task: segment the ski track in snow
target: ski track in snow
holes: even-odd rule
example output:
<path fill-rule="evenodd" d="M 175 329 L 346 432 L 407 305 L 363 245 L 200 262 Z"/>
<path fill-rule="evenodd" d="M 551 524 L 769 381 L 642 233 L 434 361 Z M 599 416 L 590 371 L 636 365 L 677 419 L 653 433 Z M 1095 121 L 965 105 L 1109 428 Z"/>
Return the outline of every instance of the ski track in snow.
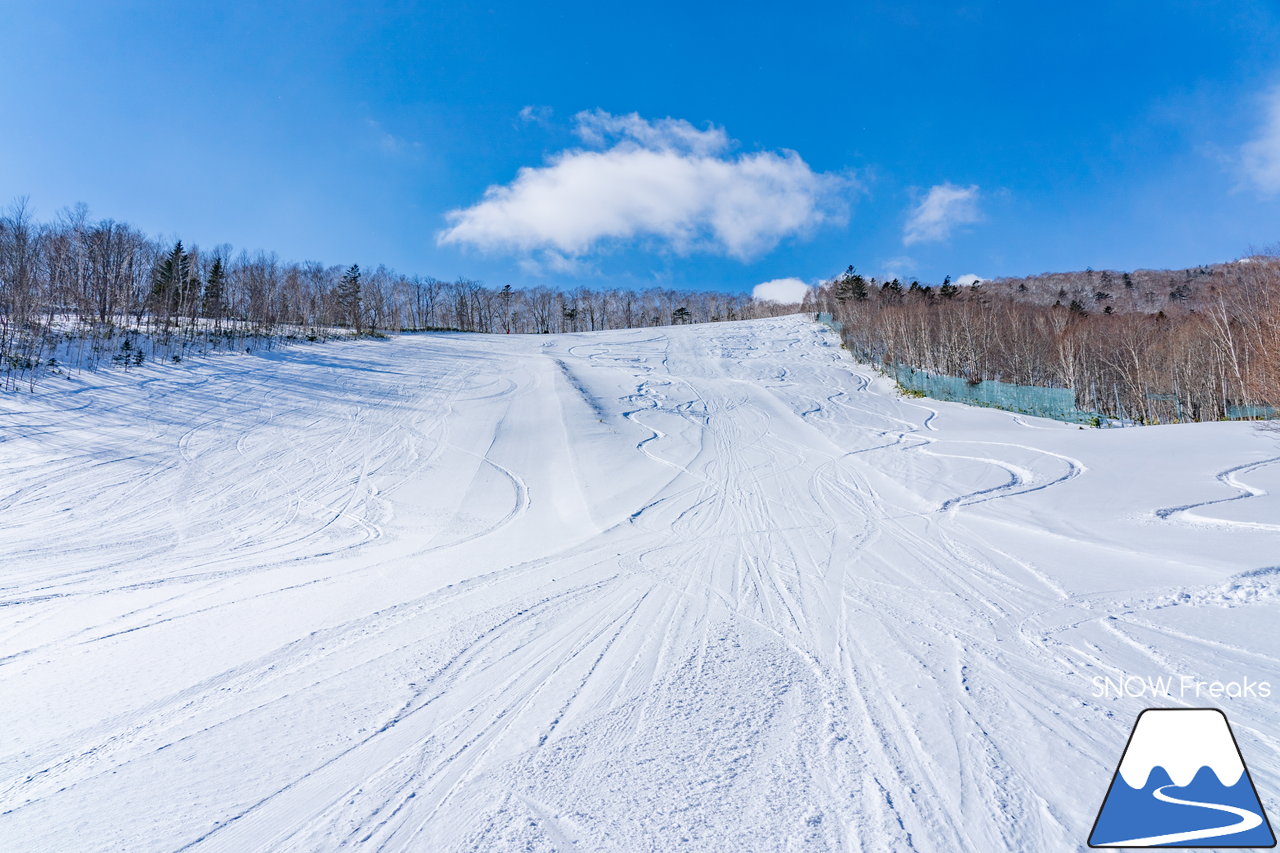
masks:
<path fill-rule="evenodd" d="M 0 846 L 12 851 L 609 850 L 1081 850 L 1137 710 L 1191 700 L 1095 697 L 1094 676 L 1183 674 L 1280 682 L 1279 596 L 1274 495 L 1252 481 L 1278 459 L 1274 440 L 1240 423 L 1102 431 L 892 394 L 891 383 L 850 359 L 821 325 L 787 319 L 557 336 L 410 335 L 96 376 L 0 403 Z M 1274 704 L 1245 698 L 1226 706 L 1268 809 L 1280 778 Z M 1213 514 L 1218 505 L 1253 501 L 1245 520 Z"/>

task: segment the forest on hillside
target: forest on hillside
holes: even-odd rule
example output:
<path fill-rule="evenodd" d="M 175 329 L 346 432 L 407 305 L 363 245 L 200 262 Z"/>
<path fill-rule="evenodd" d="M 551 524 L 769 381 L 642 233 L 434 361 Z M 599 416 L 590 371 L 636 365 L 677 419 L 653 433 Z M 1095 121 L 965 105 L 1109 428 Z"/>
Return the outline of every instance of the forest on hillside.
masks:
<path fill-rule="evenodd" d="M 37 222 L 21 200 L 0 214 L 0 389 L 34 382 L 38 376 L 105 365 L 132 367 L 150 360 L 179 361 L 192 354 L 274 346 L 284 341 L 317 341 L 341 335 L 434 330 L 498 333 L 558 333 L 753 318 L 796 310 L 736 294 L 706 291 L 494 287 L 475 280 L 442 281 L 431 277 L 407 276 L 381 266 L 371 269 L 282 260 L 270 252 L 236 252 L 224 245 L 208 250 L 157 240 L 122 222 L 92 219 L 82 207 L 62 213 L 50 222 Z"/>
<path fill-rule="evenodd" d="M 19 201 L 0 214 L 0 389 L 34 384 L 38 377 L 109 366 L 127 369 L 150 361 L 175 362 L 207 352 L 270 348 L 284 342 L 421 330 L 546 334 L 752 318 L 794 312 L 798 307 L 754 300 L 748 295 L 698 291 L 490 286 L 476 280 L 407 276 L 389 269 L 284 261 L 269 252 L 234 252 L 225 244 L 208 250 L 157 240 L 122 222 L 91 219 L 82 206 L 39 223 Z M 1123 422 L 1160 423 L 1271 415 L 1280 407 L 1280 255 L 1263 253 L 1240 261 L 1177 271 L 1089 271 L 1000 279 L 962 288 L 945 280 L 940 287 L 863 278 L 852 267 L 808 296 L 804 308 L 834 314 L 851 351 L 894 372 L 904 367 L 978 383 L 985 381 L 1073 390 L 1078 409 Z"/>
<path fill-rule="evenodd" d="M 1071 272 L 1052 272 L 1026 276 L 997 278 L 981 282 L 985 293 L 996 296 L 1008 296 L 1018 301 L 1044 306 L 1059 304 L 1105 314 L 1136 312 L 1154 314 L 1164 310 L 1193 311 L 1210 309 L 1218 303 L 1220 294 L 1252 286 L 1260 271 L 1264 273 L 1280 252 L 1278 245 L 1230 262 L 1204 265 L 1182 269 L 1140 269 L 1129 271 L 1090 268 Z"/>
<path fill-rule="evenodd" d="M 856 355 L 895 371 L 902 366 L 963 379 L 975 385 L 984 381 L 1073 390 L 1078 409 L 1126 422 L 1161 423 L 1272 415 L 1280 405 L 1280 256 L 1259 254 L 1244 261 L 1193 270 L 1133 273 L 1068 273 L 988 282 L 960 288 L 947 281 L 940 288 L 863 278 L 852 267 L 816 292 L 806 306 L 833 314 L 841 323 L 844 341 Z M 1118 293 L 1089 289 L 1104 285 Z"/>

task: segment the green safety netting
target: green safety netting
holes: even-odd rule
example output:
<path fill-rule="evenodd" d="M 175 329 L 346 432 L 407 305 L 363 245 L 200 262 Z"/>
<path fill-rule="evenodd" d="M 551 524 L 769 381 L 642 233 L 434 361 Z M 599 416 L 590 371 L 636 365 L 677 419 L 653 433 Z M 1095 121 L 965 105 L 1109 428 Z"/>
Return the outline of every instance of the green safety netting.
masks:
<path fill-rule="evenodd" d="M 1075 392 L 1069 388 L 1018 385 L 991 380 L 975 382 L 959 377 L 933 373 L 904 365 L 897 365 L 891 373 L 902 388 L 925 395 L 932 398 L 994 408 L 1075 423 L 1098 423 L 1097 414 L 1077 409 Z M 839 333 L 843 327 L 830 313 L 823 312 L 817 314 L 815 319 Z"/>
<path fill-rule="evenodd" d="M 1077 409 L 1075 392 L 1069 388 L 1018 385 L 990 380 L 972 382 L 964 378 L 933 373 L 898 364 L 894 369 L 894 377 L 903 388 L 920 393 L 932 398 L 989 407 L 1062 421 L 1078 423 L 1097 423 L 1097 415 Z"/>
<path fill-rule="evenodd" d="M 1273 419 L 1280 418 L 1280 410 L 1269 406 L 1261 405 L 1231 405 L 1226 407 L 1226 417 L 1231 420 L 1244 419 Z"/>
<path fill-rule="evenodd" d="M 1070 388 L 1020 385 L 991 380 L 973 382 L 963 377 L 934 373 L 903 364 L 884 368 L 885 372 L 894 377 L 903 389 L 932 398 L 995 408 L 1068 422 L 1096 425 L 1107 419 L 1095 412 L 1078 409 L 1075 391 Z M 1167 422 L 1176 423 L 1198 420 L 1198 412 L 1184 409 L 1182 399 L 1175 393 L 1146 393 L 1146 399 L 1157 405 L 1153 407 L 1149 404 L 1145 416 L 1156 423 Z M 1266 420 L 1280 418 L 1280 410 L 1272 406 L 1255 404 L 1226 404 L 1217 416 L 1232 420 Z M 829 313 L 823 312 L 815 314 L 815 319 L 840 334 L 844 326 Z M 866 361 L 875 363 L 879 360 L 874 353 L 854 353 Z M 1119 420 L 1127 422 L 1126 414 L 1121 410 Z"/>

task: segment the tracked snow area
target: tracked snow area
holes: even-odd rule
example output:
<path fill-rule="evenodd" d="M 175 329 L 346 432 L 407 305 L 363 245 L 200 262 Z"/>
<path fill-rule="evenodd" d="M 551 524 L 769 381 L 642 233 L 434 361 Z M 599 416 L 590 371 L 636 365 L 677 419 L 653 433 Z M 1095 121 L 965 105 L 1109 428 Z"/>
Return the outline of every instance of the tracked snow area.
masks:
<path fill-rule="evenodd" d="M 0 398 L 0 846 L 7 851 L 894 850 L 1081 850 L 1138 710 L 1148 706 L 1220 706 L 1227 712 L 1262 799 L 1274 817 L 1280 785 L 1279 698 L 1094 697 L 1093 677 L 1188 675 L 1203 681 L 1280 681 L 1280 440 L 1241 423 L 1093 431 L 1002 412 L 896 397 L 889 382 L 849 358 L 829 331 L 798 317 L 773 320 L 560 336 L 427 335 L 334 344 L 92 376 Z"/>

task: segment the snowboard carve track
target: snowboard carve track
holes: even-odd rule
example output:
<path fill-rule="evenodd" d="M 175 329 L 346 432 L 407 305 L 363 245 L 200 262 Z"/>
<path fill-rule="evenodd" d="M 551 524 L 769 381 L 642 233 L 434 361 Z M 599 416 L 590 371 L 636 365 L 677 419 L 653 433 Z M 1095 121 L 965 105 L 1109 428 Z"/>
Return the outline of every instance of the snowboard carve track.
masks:
<path fill-rule="evenodd" d="M 1237 490 L 1238 494 L 1179 506 L 1154 509 L 1154 515 L 1161 520 L 1167 520 L 1180 514 L 1196 523 L 1267 530 L 1280 531 L 1280 524 L 1250 521 L 1242 521 L 1218 518 L 1194 512 L 1203 508 L 1268 495 L 1267 491 L 1248 484 L 1239 478 L 1239 475 L 1254 472 L 1280 462 L 1280 457 L 1275 457 L 1233 466 L 1218 473 L 1215 477 L 1217 481 Z"/>

